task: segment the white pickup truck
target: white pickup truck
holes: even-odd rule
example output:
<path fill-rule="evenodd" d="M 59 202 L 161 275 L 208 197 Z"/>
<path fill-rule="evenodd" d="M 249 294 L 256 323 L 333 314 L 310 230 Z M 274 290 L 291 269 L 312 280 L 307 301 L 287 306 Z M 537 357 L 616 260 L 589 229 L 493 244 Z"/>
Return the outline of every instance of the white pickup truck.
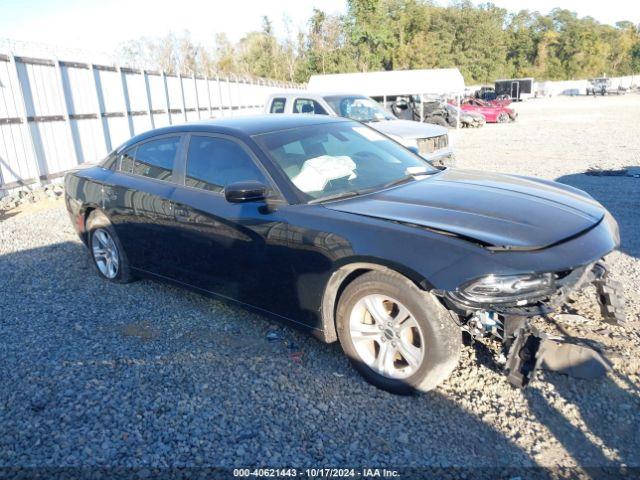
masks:
<path fill-rule="evenodd" d="M 290 91 L 270 95 L 266 103 L 265 112 L 275 114 L 281 113 L 294 114 L 317 114 L 346 117 L 355 120 L 366 123 L 371 127 L 392 138 L 406 147 L 415 150 L 424 158 L 437 167 L 449 167 L 454 165 L 454 155 L 449 143 L 448 132 L 445 127 L 406 120 L 402 120 L 397 118 L 372 99 L 363 95 L 351 94 L 324 94 L 315 92 L 299 91 Z"/>

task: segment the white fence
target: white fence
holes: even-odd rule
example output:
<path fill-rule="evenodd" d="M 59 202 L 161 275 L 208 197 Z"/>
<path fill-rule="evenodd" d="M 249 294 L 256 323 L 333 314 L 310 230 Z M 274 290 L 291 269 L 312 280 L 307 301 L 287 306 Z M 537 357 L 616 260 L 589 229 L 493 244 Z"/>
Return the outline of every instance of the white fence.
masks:
<path fill-rule="evenodd" d="M 581 80 L 549 81 L 535 82 L 534 87 L 534 92 L 537 97 L 548 97 L 560 95 L 585 95 L 587 90 L 592 85 L 588 80 L 585 79 Z M 610 77 L 611 89 L 618 89 L 618 87 L 628 89 L 640 85 L 640 75 L 631 75 L 620 77 Z"/>
<path fill-rule="evenodd" d="M 175 75 L 122 67 L 14 56 L 0 54 L 0 196 L 12 189 L 53 180 L 80 163 L 97 160 L 132 136 L 153 128 L 202 119 L 256 113 L 262 111 L 267 95 L 284 89 L 299 88 L 295 85 L 262 80 Z"/>

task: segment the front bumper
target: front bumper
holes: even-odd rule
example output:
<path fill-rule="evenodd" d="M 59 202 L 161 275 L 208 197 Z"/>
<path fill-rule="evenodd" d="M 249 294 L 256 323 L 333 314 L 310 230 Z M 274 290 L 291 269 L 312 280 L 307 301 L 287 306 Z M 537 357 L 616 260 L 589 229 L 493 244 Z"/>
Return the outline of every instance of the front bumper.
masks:
<path fill-rule="evenodd" d="M 444 298 L 450 308 L 459 314 L 466 315 L 473 312 L 482 311 L 490 311 L 502 316 L 532 317 L 537 316 L 544 316 L 555 311 L 564 305 L 571 294 L 592 285 L 596 288 L 598 301 L 603 319 L 610 323 L 621 324 L 625 322 L 623 291 L 622 285 L 612 278 L 603 259 L 588 265 L 576 268 L 570 271 L 558 272 L 556 281 L 557 289 L 552 296 L 525 298 L 517 302 L 500 304 L 474 304 L 464 300 L 458 292 L 444 292 Z"/>
<path fill-rule="evenodd" d="M 529 317 L 540 316 L 547 319 L 547 314 L 563 306 L 570 294 L 592 284 L 596 290 L 596 297 L 604 321 L 611 324 L 621 325 L 625 324 L 624 301 L 622 285 L 611 277 L 604 259 L 587 266 L 578 268 L 566 274 L 561 280 L 555 295 L 542 299 L 533 299 L 528 306 L 509 305 L 489 306 L 485 309 L 469 312 L 468 305 L 460 303 L 455 296 L 447 295 L 444 300 L 455 304 L 454 308 L 461 319 L 461 328 L 475 339 L 491 335 L 502 341 L 502 351 L 500 355 L 508 379 L 511 384 L 518 387 L 525 387 L 533 378 L 537 370 L 541 368 L 581 378 L 596 378 L 605 374 L 610 368 L 608 360 L 600 353 L 578 339 L 572 338 L 553 337 L 535 328 Z"/>
<path fill-rule="evenodd" d="M 444 292 L 444 298 L 459 312 L 465 312 L 483 310 L 492 311 L 502 315 L 515 315 L 529 317 L 548 314 L 566 302 L 567 297 L 573 292 L 582 288 L 595 280 L 596 275 L 603 275 L 596 271 L 596 263 L 585 266 L 581 266 L 569 271 L 555 272 L 557 289 L 553 295 L 542 297 L 524 297 L 513 303 L 502 303 L 496 304 L 474 303 L 467 301 L 458 291 Z"/>

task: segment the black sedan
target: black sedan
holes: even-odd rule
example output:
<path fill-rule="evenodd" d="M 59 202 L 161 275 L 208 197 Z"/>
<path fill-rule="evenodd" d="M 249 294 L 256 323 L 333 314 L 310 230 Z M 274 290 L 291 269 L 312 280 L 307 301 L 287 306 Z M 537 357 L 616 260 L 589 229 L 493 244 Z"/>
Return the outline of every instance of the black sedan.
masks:
<path fill-rule="evenodd" d="M 335 117 L 274 115 L 216 120 L 157 129 L 130 139 L 99 164 L 66 175 L 66 202 L 71 220 L 88 249 L 101 277 L 121 284 L 142 276 L 167 281 L 236 303 L 309 330 L 325 342 L 338 341 L 365 379 L 384 389 L 400 393 L 432 389 L 448 377 L 457 365 L 464 332 L 475 337 L 494 334 L 508 345 L 529 325 L 528 318 L 552 311 L 573 290 L 591 282 L 606 287 L 608 275 L 601 259 L 619 245 L 618 227 L 611 215 L 585 192 L 552 182 L 516 176 L 450 169 L 439 171 L 418 155 L 363 124 Z M 510 368 L 527 373 L 527 357 L 520 350 Z M 616 320 L 615 303 L 603 301 L 603 313 Z"/>

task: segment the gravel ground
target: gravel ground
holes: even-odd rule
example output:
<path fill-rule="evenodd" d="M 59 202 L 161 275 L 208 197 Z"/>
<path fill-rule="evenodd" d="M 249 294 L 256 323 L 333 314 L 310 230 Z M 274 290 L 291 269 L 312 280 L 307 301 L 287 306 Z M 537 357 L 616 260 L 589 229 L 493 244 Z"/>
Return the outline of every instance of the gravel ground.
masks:
<path fill-rule="evenodd" d="M 478 344 L 465 348 L 459 368 L 437 392 L 411 397 L 397 397 L 368 386 L 349 365 L 336 344 L 325 345 L 301 333 L 273 323 L 258 315 L 157 282 L 143 281 L 124 286 L 104 283 L 94 272 L 84 248 L 75 236 L 60 200 L 48 200 L 0 216 L 0 467 L 91 466 L 151 468 L 198 466 L 308 466 L 563 467 L 567 477 L 597 467 L 640 467 L 640 402 L 639 355 L 640 281 L 639 178 L 584 175 L 591 166 L 610 170 L 640 165 L 640 96 L 532 100 L 515 106 L 521 116 L 516 123 L 454 132 L 460 167 L 540 176 L 582 187 L 606 205 L 621 222 L 623 249 L 613 257 L 613 269 L 625 282 L 630 324 L 624 328 L 601 324 L 593 296 L 579 295 L 569 310 L 596 320 L 557 315 L 554 323 L 542 327 L 584 336 L 608 352 L 615 369 L 605 378 L 591 382 L 543 372 L 525 391 L 511 388 L 502 374 L 493 367 L 487 347 Z"/>

